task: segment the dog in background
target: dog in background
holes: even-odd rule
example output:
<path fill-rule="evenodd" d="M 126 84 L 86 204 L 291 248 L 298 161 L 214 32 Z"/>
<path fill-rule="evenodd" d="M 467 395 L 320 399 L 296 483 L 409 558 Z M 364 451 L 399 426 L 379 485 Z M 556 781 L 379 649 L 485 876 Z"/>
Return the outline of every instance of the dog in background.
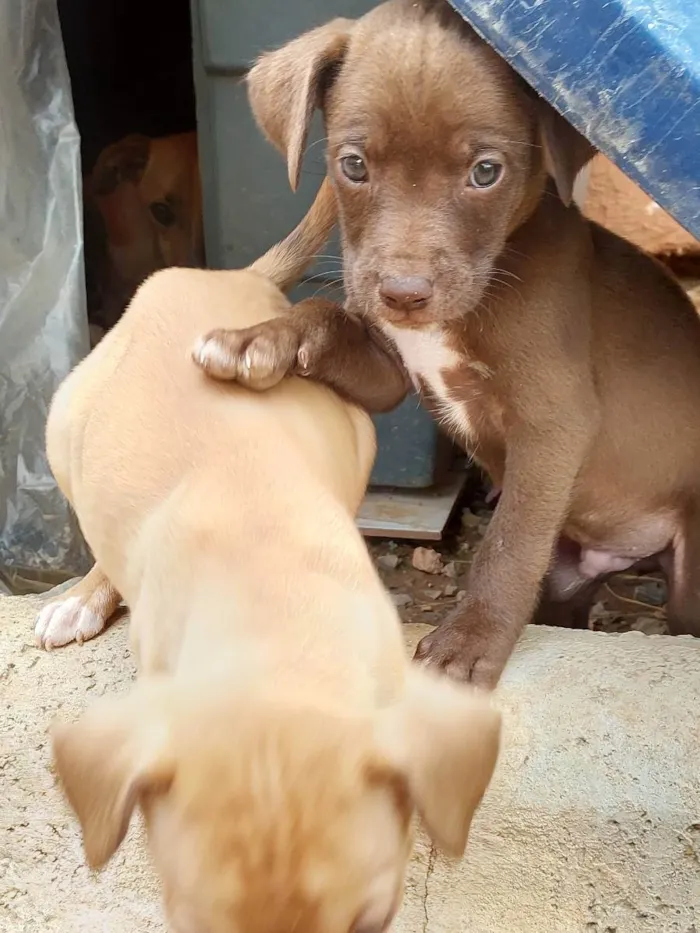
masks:
<path fill-rule="evenodd" d="M 89 319 L 94 328 L 93 342 L 116 323 L 139 285 L 153 272 L 171 266 L 199 267 L 204 265 L 202 206 L 197 147 L 197 134 L 193 132 L 155 139 L 136 134 L 130 135 L 104 149 L 84 184 L 86 259 Z"/>
<path fill-rule="evenodd" d="M 314 207 L 297 230 L 247 271 L 162 270 L 141 286 L 122 319 L 66 380 L 53 401 L 47 431 L 47 455 L 60 486 L 73 505 L 98 564 L 81 584 L 41 610 L 35 631 L 40 644 L 49 648 L 98 635 L 122 596 L 131 610 L 131 639 L 141 678 L 128 696 L 99 700 L 75 724 L 55 723 L 52 732 L 57 771 L 81 823 L 88 862 L 95 868 L 107 862 L 124 838 L 134 807 L 141 805 L 169 919 L 175 933 L 265 933 L 298 929 L 308 933 L 386 933 L 400 904 L 416 809 L 436 844 L 455 856 L 463 852 L 473 816 L 496 764 L 501 718 L 482 695 L 412 666 L 405 655 L 397 611 L 379 579 L 353 519 L 364 494 L 376 447 L 370 416 L 322 385 L 295 378 L 263 394 L 205 379 L 189 357 L 200 329 L 257 324 L 289 313 L 281 288 L 296 280 L 325 240 L 335 220 L 335 198 L 327 179 Z M 358 353 L 368 394 L 380 398 L 394 365 L 378 354 L 375 365 Z M 258 351 L 241 362 L 255 387 L 265 386 L 268 359 Z"/>
<path fill-rule="evenodd" d="M 491 686 L 496 682 L 524 625 L 531 620 L 586 628 L 591 603 L 602 581 L 617 570 L 662 568 L 669 584 L 668 622 L 672 633 L 700 634 L 700 320 L 686 295 L 660 264 L 614 234 L 584 219 L 572 201 L 574 181 L 594 149 L 542 99 L 442 0 L 388 0 L 357 21 L 336 19 L 261 57 L 248 76 L 251 105 L 260 127 L 286 158 L 293 187 L 297 181 L 312 113 L 319 106 L 326 122 L 328 170 L 338 196 L 348 313 L 322 301 L 250 330 L 211 333 L 199 362 L 215 378 L 239 379 L 239 360 L 263 342 L 275 378 L 299 372 L 328 383 L 349 398 L 367 394 L 347 356 L 359 354 L 362 328 L 367 360 L 381 353 L 394 360 L 393 386 L 374 407 L 399 401 L 411 380 L 450 435 L 472 453 L 501 493 L 496 510 L 469 572 L 468 595 L 452 616 L 418 645 L 417 657 L 457 678 Z"/>

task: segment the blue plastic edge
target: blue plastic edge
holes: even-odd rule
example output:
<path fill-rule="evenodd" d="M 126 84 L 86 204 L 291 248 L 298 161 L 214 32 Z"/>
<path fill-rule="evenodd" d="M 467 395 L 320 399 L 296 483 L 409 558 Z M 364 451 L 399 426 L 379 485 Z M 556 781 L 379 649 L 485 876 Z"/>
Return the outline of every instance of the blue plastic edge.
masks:
<path fill-rule="evenodd" d="M 449 0 L 454 8 L 546 99 L 579 130 L 694 236 L 700 238 L 700 2 L 694 0 L 476 0 Z"/>

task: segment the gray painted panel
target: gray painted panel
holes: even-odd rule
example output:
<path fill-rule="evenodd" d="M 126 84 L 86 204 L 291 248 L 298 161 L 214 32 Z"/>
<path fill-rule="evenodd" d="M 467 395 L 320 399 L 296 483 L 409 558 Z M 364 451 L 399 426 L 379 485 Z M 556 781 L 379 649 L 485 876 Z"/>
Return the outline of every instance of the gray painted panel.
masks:
<path fill-rule="evenodd" d="M 202 30 L 204 67 L 208 69 L 243 69 L 263 51 L 279 46 L 307 30 L 326 22 L 335 16 L 358 18 L 377 4 L 371 0 L 340 0 L 330 3 L 319 0 L 295 0 L 294 4 L 281 0 L 256 0 L 246 3 L 235 3 L 230 0 L 199 0 Z"/>
<path fill-rule="evenodd" d="M 295 0 L 294 5 L 268 1 L 245 6 L 226 0 L 193 0 L 193 35 L 207 259 L 210 266 L 229 268 L 244 267 L 292 230 L 312 203 L 326 169 L 321 120 L 316 116 L 303 166 L 299 190 L 295 193 L 290 190 L 284 161 L 263 137 L 254 123 L 241 77 L 249 63 L 264 49 L 274 47 L 335 15 L 358 16 L 375 4 L 366 0 L 345 0 L 329 5 L 316 0 Z M 393 413 L 376 418 L 379 450 L 372 478 L 373 484 L 417 488 L 431 485 L 446 465 L 446 451 L 434 422 L 412 396 Z M 322 256 L 309 271 L 306 281 L 291 294 L 296 299 L 313 295 L 329 280 L 338 279 L 341 271 L 339 239 L 335 234 Z M 342 290 L 331 295 L 341 302 Z"/>

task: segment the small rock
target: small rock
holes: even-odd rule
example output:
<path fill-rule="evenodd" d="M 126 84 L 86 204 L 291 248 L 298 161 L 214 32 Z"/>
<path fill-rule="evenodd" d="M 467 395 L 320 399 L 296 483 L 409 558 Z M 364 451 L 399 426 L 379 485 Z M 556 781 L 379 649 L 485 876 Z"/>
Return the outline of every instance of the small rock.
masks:
<path fill-rule="evenodd" d="M 457 575 L 457 571 L 456 566 L 454 560 L 443 567 L 442 573 L 446 576 L 452 579 L 456 579 Z"/>
<path fill-rule="evenodd" d="M 459 551 L 464 553 L 468 553 L 472 548 L 472 544 L 469 542 L 465 541 L 460 544 Z"/>
<path fill-rule="evenodd" d="M 390 570 L 396 569 L 400 562 L 400 558 L 395 554 L 385 554 L 377 557 L 377 564 L 382 568 Z"/>
<path fill-rule="evenodd" d="M 635 599 L 653 606 L 661 606 L 665 604 L 667 600 L 667 593 L 665 584 L 662 580 L 650 579 L 642 582 L 634 588 L 634 594 Z"/>
<path fill-rule="evenodd" d="M 422 596 L 429 600 L 436 601 L 442 595 L 442 591 L 439 589 L 431 589 L 423 591 Z"/>
<path fill-rule="evenodd" d="M 634 630 L 641 632 L 646 635 L 657 635 L 666 633 L 666 626 L 663 618 L 643 617 L 638 617 L 634 622 L 632 626 Z"/>
<path fill-rule="evenodd" d="M 421 611 L 427 613 L 432 612 L 434 608 L 432 605 L 425 604 L 420 607 Z"/>
<path fill-rule="evenodd" d="M 597 631 L 618 632 L 626 628 L 624 619 L 618 611 L 608 610 L 603 602 L 599 602 L 594 604 L 590 612 L 588 626 L 590 630 Z"/>
<path fill-rule="evenodd" d="M 434 549 L 418 547 L 413 551 L 412 562 L 413 567 L 423 572 L 433 574 L 437 574 L 441 572 L 443 565 L 440 555 Z"/>
<path fill-rule="evenodd" d="M 457 602 L 461 602 L 465 598 L 467 594 L 465 590 L 461 590 L 457 592 L 456 597 Z"/>
<path fill-rule="evenodd" d="M 395 594 L 391 594 L 391 597 L 394 603 L 397 608 L 404 608 L 409 606 L 413 603 L 413 599 L 410 595 L 403 593 L 397 593 Z"/>
<path fill-rule="evenodd" d="M 447 597 L 452 597 L 457 593 L 458 589 L 455 584 L 449 584 L 444 587 L 443 593 Z"/>
<path fill-rule="evenodd" d="M 468 508 L 462 513 L 461 522 L 463 528 L 468 529 L 478 528 L 482 524 L 482 519 Z"/>

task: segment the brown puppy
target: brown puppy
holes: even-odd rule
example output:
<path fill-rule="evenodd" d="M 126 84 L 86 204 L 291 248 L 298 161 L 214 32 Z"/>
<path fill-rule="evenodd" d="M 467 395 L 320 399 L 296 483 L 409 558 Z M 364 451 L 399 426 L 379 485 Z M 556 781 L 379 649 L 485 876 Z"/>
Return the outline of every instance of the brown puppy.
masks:
<path fill-rule="evenodd" d="M 264 339 L 268 361 L 278 339 L 278 374 L 303 371 L 354 397 L 362 383 L 362 359 L 374 359 L 383 343 L 402 363 L 445 428 L 472 453 L 503 492 L 471 571 L 468 597 L 450 620 L 421 642 L 417 656 L 459 678 L 495 684 L 523 626 L 538 609 L 540 621 L 585 626 L 591 599 L 602 577 L 647 559 L 663 565 L 670 585 L 669 621 L 673 632 L 700 633 L 700 430 L 696 412 L 700 389 L 700 324 L 683 291 L 654 260 L 584 218 L 570 203 L 574 178 L 592 151 L 577 133 L 532 93 L 497 55 L 440 0 L 390 0 L 357 22 L 336 20 L 261 58 L 249 76 L 251 103 L 261 127 L 287 157 L 295 179 L 314 105 L 323 108 L 328 138 L 328 164 L 339 202 L 349 312 L 344 324 L 328 306 L 317 305 L 248 333 L 215 335 L 199 361 L 215 376 L 236 378 L 235 359 Z M 359 317 L 366 323 L 366 350 L 358 352 Z"/>
<path fill-rule="evenodd" d="M 436 843 L 455 855 L 463 851 L 472 816 L 494 769 L 500 719 L 484 698 L 411 667 L 405 656 L 397 613 L 375 572 L 354 520 L 374 457 L 374 436 L 369 416 L 320 385 L 293 379 L 263 395 L 205 380 L 190 360 L 190 348 L 201 326 L 248 325 L 284 314 L 289 304 L 265 271 L 282 284 L 299 275 L 334 223 L 333 195 L 327 183 L 310 222 L 248 271 L 214 272 L 175 269 L 157 273 L 142 286 L 122 319 L 61 387 L 52 406 L 47 435 L 50 462 L 98 560 L 90 580 L 47 608 L 37 622 L 37 636 L 46 646 L 96 634 L 121 593 L 131 609 L 131 634 L 141 678 L 129 696 L 98 701 L 77 723 L 52 729 L 57 770 L 82 826 L 88 862 L 98 868 L 110 858 L 125 835 L 134 807 L 141 805 L 172 928 L 178 933 L 263 933 L 298 930 L 308 933 L 384 933 L 398 908 L 411 844 L 411 814 L 416 807 Z"/>

